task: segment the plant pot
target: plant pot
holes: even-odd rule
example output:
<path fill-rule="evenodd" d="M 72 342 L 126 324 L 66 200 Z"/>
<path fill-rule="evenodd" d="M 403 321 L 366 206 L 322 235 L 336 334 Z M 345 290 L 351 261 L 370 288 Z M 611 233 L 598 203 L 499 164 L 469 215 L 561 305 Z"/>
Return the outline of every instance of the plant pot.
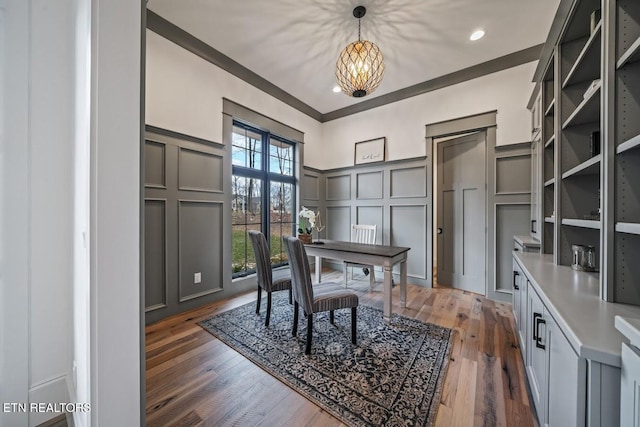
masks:
<path fill-rule="evenodd" d="M 299 234 L 298 237 L 298 239 L 302 241 L 305 244 L 311 244 L 312 242 L 312 235 L 310 234 Z"/>

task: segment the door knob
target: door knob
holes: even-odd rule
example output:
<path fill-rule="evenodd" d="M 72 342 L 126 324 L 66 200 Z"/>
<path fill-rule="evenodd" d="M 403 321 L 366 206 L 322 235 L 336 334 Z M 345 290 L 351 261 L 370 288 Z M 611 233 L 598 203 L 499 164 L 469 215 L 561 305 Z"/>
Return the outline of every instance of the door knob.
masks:
<path fill-rule="evenodd" d="M 443 229 L 439 227 L 437 229 L 437 234 L 441 234 L 443 233 Z"/>

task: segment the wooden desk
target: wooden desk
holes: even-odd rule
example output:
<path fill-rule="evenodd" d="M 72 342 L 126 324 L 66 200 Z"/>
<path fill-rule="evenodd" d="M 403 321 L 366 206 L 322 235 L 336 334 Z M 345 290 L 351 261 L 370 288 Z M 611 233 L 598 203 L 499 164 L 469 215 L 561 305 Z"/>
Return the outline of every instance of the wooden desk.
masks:
<path fill-rule="evenodd" d="M 340 241 L 322 240 L 323 244 L 305 244 L 305 249 L 308 255 L 316 257 L 315 272 L 316 282 L 321 283 L 322 258 L 351 262 L 355 263 L 382 266 L 384 270 L 384 279 L 383 298 L 384 304 L 383 315 L 384 321 L 389 322 L 392 310 L 392 269 L 395 264 L 400 263 L 400 302 L 402 306 L 406 307 L 406 291 L 407 271 L 406 267 L 407 253 L 411 248 L 380 245 L 362 244 Z"/>

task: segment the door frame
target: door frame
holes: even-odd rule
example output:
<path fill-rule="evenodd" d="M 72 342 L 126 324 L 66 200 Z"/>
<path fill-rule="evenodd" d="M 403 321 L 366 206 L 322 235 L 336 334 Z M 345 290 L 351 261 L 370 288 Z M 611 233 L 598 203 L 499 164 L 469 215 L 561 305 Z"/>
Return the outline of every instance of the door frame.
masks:
<path fill-rule="evenodd" d="M 509 296 L 496 291 L 495 268 L 489 268 L 495 264 L 495 254 L 490 248 L 495 241 L 491 225 L 495 219 L 493 204 L 492 190 L 494 186 L 495 176 L 495 158 L 497 115 L 497 110 L 477 114 L 425 125 L 425 136 L 427 159 L 427 166 L 431 171 L 431 185 L 427 186 L 427 198 L 431 208 L 431 215 L 427 215 L 427 271 L 432 273 L 434 265 L 434 235 L 433 235 L 435 215 L 434 205 L 435 187 L 434 162 L 436 145 L 434 139 L 483 130 L 487 133 L 485 146 L 486 154 L 485 182 L 486 186 L 485 195 L 485 296 L 490 299 L 507 301 Z M 433 285 L 433 278 L 431 273 L 429 281 Z"/>

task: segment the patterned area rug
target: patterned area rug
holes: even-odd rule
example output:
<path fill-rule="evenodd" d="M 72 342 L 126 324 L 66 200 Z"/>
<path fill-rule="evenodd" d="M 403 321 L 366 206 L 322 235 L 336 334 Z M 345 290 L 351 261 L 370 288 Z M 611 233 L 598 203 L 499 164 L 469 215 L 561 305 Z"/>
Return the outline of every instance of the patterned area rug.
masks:
<path fill-rule="evenodd" d="M 263 301 L 261 317 L 255 314 L 255 302 L 219 314 L 200 323 L 202 327 L 275 377 L 330 413 L 348 426 L 433 426 L 440 401 L 440 395 L 452 345 L 452 330 L 394 314 L 390 325 L 385 324 L 380 310 L 364 305 L 358 306 L 357 347 L 350 343 L 350 310 L 335 311 L 335 325 L 330 325 L 328 313 L 315 314 L 311 356 L 304 355 L 307 323 L 301 311 L 297 339 L 291 336 L 293 306 L 288 304 L 287 292 L 275 292 L 269 329 L 264 326 L 265 301 Z"/>

